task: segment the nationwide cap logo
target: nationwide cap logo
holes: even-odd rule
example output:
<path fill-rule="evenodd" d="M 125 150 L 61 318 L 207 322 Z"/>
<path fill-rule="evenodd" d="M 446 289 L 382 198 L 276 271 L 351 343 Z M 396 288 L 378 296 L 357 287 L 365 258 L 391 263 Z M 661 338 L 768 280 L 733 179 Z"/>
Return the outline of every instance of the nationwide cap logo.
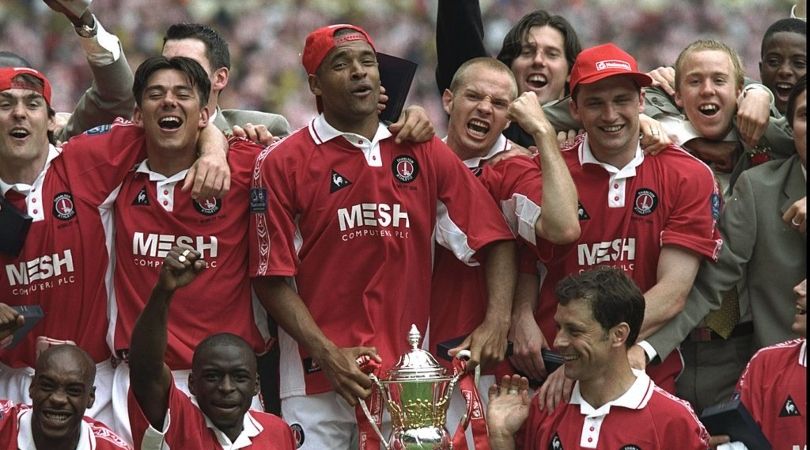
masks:
<path fill-rule="evenodd" d="M 349 180 L 344 176 L 340 174 L 334 170 L 331 170 L 330 193 L 333 193 L 343 188 L 352 184 L 350 180 Z"/>
<path fill-rule="evenodd" d="M 779 417 L 802 416 L 797 406 L 791 396 L 788 396 L 780 412 Z"/>
<path fill-rule="evenodd" d="M 643 216 L 649 215 L 656 209 L 658 202 L 657 196 L 651 189 L 643 188 L 636 191 L 633 210 L 636 214 Z"/>
<path fill-rule="evenodd" d="M 133 200 L 131 205 L 138 206 L 148 206 L 150 203 L 148 199 L 146 187 L 144 185 Z"/>
<path fill-rule="evenodd" d="M 395 177 L 402 183 L 410 183 L 417 177 L 419 170 L 417 162 L 410 156 L 402 155 L 395 158 L 392 165 L 392 170 Z"/>
<path fill-rule="evenodd" d="M 193 203 L 196 210 L 200 213 L 204 215 L 209 216 L 216 214 L 221 208 L 221 200 L 214 197 L 209 197 L 209 198 L 194 200 Z"/>
<path fill-rule="evenodd" d="M 259 213 L 266 212 L 267 208 L 267 192 L 265 188 L 252 188 L 250 191 L 250 211 L 255 213 Z"/>
<path fill-rule="evenodd" d="M 608 69 L 619 69 L 629 71 L 633 70 L 628 62 L 621 60 L 604 60 L 596 62 L 596 70 L 600 71 Z"/>
<path fill-rule="evenodd" d="M 67 192 L 62 193 L 58 193 L 54 198 L 54 205 L 53 212 L 56 217 L 61 220 L 71 220 L 76 214 L 74 202 L 71 193 Z"/>

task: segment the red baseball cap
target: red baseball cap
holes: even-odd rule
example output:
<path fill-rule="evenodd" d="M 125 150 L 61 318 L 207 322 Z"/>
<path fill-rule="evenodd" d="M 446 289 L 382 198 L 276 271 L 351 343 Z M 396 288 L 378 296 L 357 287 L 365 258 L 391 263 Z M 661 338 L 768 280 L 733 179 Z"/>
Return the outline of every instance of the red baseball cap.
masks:
<path fill-rule="evenodd" d="M 304 50 L 302 56 L 302 62 L 307 74 L 314 74 L 324 59 L 331 50 L 341 43 L 356 40 L 366 40 L 376 53 L 375 45 L 367 32 L 361 28 L 350 24 L 336 24 L 319 28 L 312 32 L 307 36 Z M 335 38 L 334 35 L 340 29 L 349 29 L 357 32 L 358 34 L 352 33 Z"/>
<path fill-rule="evenodd" d="M 46 103 L 50 106 L 51 102 L 51 86 L 47 78 L 40 72 L 32 68 L 14 67 L 5 67 L 0 69 L 0 91 L 12 89 L 27 89 L 40 93 L 45 99 Z M 14 79 L 18 76 L 23 74 L 28 74 L 42 81 L 43 86 L 38 86 L 31 83 L 27 83 L 21 79 Z"/>
<path fill-rule="evenodd" d="M 642 87 L 649 86 L 652 82 L 652 78 L 646 74 L 638 71 L 637 62 L 633 57 L 612 43 L 608 43 L 586 49 L 580 52 L 575 61 L 571 71 L 569 85 L 571 94 L 579 84 L 590 84 L 611 76 L 623 75 L 631 77 Z"/>

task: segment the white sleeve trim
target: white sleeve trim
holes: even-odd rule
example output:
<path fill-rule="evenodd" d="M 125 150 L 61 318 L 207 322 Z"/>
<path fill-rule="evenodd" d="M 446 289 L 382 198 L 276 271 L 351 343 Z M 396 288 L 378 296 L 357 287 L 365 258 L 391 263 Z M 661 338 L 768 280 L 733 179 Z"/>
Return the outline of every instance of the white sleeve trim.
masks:
<path fill-rule="evenodd" d="M 154 428 L 151 424 L 144 433 L 141 446 L 139 450 L 171 450 L 169 446 L 165 441 L 166 434 L 169 429 L 171 421 L 170 417 L 171 413 L 171 409 L 167 409 L 166 415 L 162 429 L 160 431 Z"/>
<path fill-rule="evenodd" d="M 642 340 L 637 343 L 644 351 L 648 357 L 648 361 L 652 362 L 657 355 L 657 351 L 653 348 L 651 344 L 649 344 L 646 340 Z"/>
<path fill-rule="evenodd" d="M 541 215 L 541 207 L 524 195 L 518 193 L 514 193 L 511 198 L 501 201 L 501 209 L 511 230 L 515 235 L 520 237 L 536 246 L 536 231 L 535 226 Z"/>
<path fill-rule="evenodd" d="M 88 38 L 80 38 L 80 43 L 86 55 L 88 62 L 92 65 L 100 67 L 109 65 L 117 61 L 121 55 L 121 51 L 119 39 L 114 35 L 108 32 L 94 16 L 97 26 L 97 32 L 95 36 Z"/>
<path fill-rule="evenodd" d="M 476 251 L 469 246 L 467 236 L 463 230 L 450 218 L 449 213 L 445 204 L 437 199 L 437 216 L 435 228 L 435 238 L 436 242 L 454 253 L 457 259 L 470 266 L 477 266 L 480 264 L 472 258 Z"/>

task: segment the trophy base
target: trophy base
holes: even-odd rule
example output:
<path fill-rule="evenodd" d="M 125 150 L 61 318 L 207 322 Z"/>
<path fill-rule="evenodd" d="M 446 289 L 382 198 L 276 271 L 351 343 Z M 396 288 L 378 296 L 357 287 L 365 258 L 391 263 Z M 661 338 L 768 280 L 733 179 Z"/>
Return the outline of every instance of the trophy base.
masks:
<path fill-rule="evenodd" d="M 416 428 L 403 430 L 394 434 L 391 448 L 397 450 L 452 450 L 452 441 L 447 431 L 443 429 L 434 427 L 425 427 L 423 428 Z"/>

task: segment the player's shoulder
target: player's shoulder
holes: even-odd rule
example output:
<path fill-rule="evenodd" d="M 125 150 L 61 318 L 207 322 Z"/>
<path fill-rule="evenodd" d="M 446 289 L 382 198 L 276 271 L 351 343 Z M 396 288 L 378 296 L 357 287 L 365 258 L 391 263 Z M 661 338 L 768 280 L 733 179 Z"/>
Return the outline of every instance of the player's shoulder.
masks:
<path fill-rule="evenodd" d="M 269 159 L 274 160 L 280 158 L 304 159 L 314 152 L 318 145 L 312 136 L 309 127 L 302 127 L 259 151 L 257 157 L 260 162 Z"/>
<path fill-rule="evenodd" d="M 698 419 L 693 410 L 689 402 L 670 393 L 653 383 L 653 387 L 652 394 L 648 403 L 648 407 L 655 416 L 666 412 L 672 417 L 679 417 L 688 419 L 692 421 L 698 422 Z"/>
<path fill-rule="evenodd" d="M 104 424 L 91 418 L 85 417 L 84 420 L 86 425 L 89 427 L 92 434 L 96 441 L 96 448 L 99 450 L 108 450 L 123 449 L 130 450 L 131 448 L 127 442 L 126 442 L 114 432 Z"/>
<path fill-rule="evenodd" d="M 801 349 L 805 341 L 803 338 L 799 338 L 786 341 L 760 349 L 754 355 L 749 362 L 755 365 L 755 362 L 760 363 L 776 359 L 784 359 L 786 354 L 796 354 L 801 351 Z"/>
<path fill-rule="evenodd" d="M 275 441 L 280 442 L 292 437 L 292 432 L 288 424 L 281 418 L 273 414 L 265 412 L 251 410 L 248 413 L 251 419 L 257 421 L 262 425 L 263 433 L 265 433 Z"/>

